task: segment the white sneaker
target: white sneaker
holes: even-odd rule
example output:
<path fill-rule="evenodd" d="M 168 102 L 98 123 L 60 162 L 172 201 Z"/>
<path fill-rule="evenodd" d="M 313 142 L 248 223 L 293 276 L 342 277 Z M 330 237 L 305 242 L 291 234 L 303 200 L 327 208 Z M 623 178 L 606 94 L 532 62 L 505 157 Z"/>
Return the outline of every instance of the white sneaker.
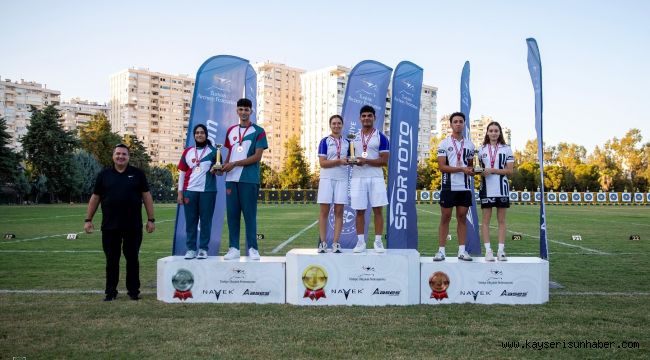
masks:
<path fill-rule="evenodd" d="M 473 260 L 471 256 L 469 255 L 467 251 L 463 251 L 458 253 L 458 259 L 466 261 L 471 261 Z"/>
<path fill-rule="evenodd" d="M 196 251 L 192 250 L 188 250 L 183 258 L 188 260 L 193 259 L 197 256 Z"/>
<path fill-rule="evenodd" d="M 333 243 L 332 246 L 332 252 L 335 253 L 342 253 L 342 251 L 340 243 Z"/>
<path fill-rule="evenodd" d="M 498 251 L 497 257 L 499 261 L 507 261 L 507 259 L 506 255 L 504 251 Z"/>
<path fill-rule="evenodd" d="M 493 252 L 490 248 L 489 250 L 486 250 L 485 261 L 491 262 L 495 261 L 495 256 L 494 258 Z"/>
<path fill-rule="evenodd" d="M 197 256 L 197 259 L 207 259 L 208 255 L 206 250 L 202 249 L 200 249 Z"/>
<path fill-rule="evenodd" d="M 356 245 L 353 250 L 354 253 L 358 253 L 365 252 L 366 250 L 366 242 L 362 240 L 358 240 Z"/>
<path fill-rule="evenodd" d="M 437 252 L 435 256 L 433 257 L 433 261 L 443 261 L 445 259 L 445 255 L 441 252 L 439 252 L 441 251 Z"/>
<path fill-rule="evenodd" d="M 259 251 L 251 247 L 248 252 L 249 254 L 249 259 L 252 260 L 260 260 L 260 256 Z"/>
<path fill-rule="evenodd" d="M 319 242 L 318 247 L 318 253 L 325 253 L 327 249 L 327 243 L 323 242 Z"/>
<path fill-rule="evenodd" d="M 240 256 L 240 250 L 233 247 L 232 246 L 224 256 L 224 260 L 231 260 L 238 259 Z"/>
<path fill-rule="evenodd" d="M 379 241 L 375 240 L 374 243 L 374 251 L 377 253 L 385 253 L 386 250 L 385 249 L 381 240 Z"/>

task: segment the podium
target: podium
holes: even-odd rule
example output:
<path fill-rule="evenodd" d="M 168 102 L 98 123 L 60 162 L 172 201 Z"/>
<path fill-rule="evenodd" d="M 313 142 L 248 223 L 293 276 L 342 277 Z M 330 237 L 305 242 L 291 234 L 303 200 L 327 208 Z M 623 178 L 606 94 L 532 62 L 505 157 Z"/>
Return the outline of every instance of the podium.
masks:
<path fill-rule="evenodd" d="M 330 253 L 318 254 L 316 249 L 293 249 L 286 254 L 287 304 L 312 306 L 323 305 L 367 305 L 371 306 L 394 305 L 410 305 L 419 303 L 419 280 L 420 270 L 419 253 L 413 249 L 387 249 L 385 253 L 376 253 L 371 248 L 364 253 L 356 254 L 346 248 L 341 254 Z"/>
<path fill-rule="evenodd" d="M 549 301 L 549 261 L 534 257 L 509 257 L 507 261 L 486 262 L 483 257 L 477 257 L 470 261 L 464 261 L 451 257 L 439 262 L 434 262 L 431 257 L 421 258 L 420 303 L 425 304 L 472 303 L 489 304 L 541 304 Z"/>
<path fill-rule="evenodd" d="M 186 260 L 181 256 L 170 256 L 157 260 L 157 298 L 161 301 L 171 303 L 285 303 L 285 257 L 263 257 L 258 261 L 251 261 L 246 257 L 242 257 L 238 260 L 224 261 L 222 257 L 210 257 L 200 260 L 196 259 Z"/>

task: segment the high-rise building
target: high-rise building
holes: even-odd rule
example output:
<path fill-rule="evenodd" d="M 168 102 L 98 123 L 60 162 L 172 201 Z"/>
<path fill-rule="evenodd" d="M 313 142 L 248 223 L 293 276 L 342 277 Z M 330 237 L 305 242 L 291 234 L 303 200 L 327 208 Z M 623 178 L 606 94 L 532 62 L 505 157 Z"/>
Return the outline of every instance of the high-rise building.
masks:
<path fill-rule="evenodd" d="M 475 119 L 470 121 L 470 134 L 472 141 L 476 147 L 482 144 L 485 136 L 488 124 L 494 120 L 491 116 L 481 115 L 480 119 Z M 447 136 L 451 134 L 451 128 L 449 119 L 450 115 L 448 114 L 442 117 L 440 121 L 440 134 Z M 511 143 L 511 130 L 500 123 L 503 131 L 504 139 L 509 146 Z"/>
<path fill-rule="evenodd" d="M 18 82 L 13 82 L 9 79 L 2 79 L 0 76 L 0 117 L 5 119 L 7 126 L 7 132 L 12 138 L 10 142 L 10 147 L 17 151 L 22 150 L 22 145 L 19 141 L 20 137 L 25 136 L 31 117 L 31 105 L 40 110 L 49 105 L 58 105 L 60 102 L 60 91 L 49 89 L 44 85 L 31 81 L 25 81 L 22 79 Z"/>
<path fill-rule="evenodd" d="M 328 121 L 330 116 L 336 114 L 341 114 L 347 80 L 350 69 L 341 65 L 307 72 L 301 75 L 302 102 L 301 137 L 301 146 L 304 150 L 306 159 L 312 172 L 318 168 L 318 145 L 321 139 L 330 133 Z"/>
<path fill-rule="evenodd" d="M 146 69 L 127 69 L 110 76 L 110 120 L 113 131 L 121 135 L 128 134 L 133 135 L 143 142 L 154 163 L 176 163 L 184 148 L 191 107 L 191 103 L 195 80 L 187 75 L 173 75 L 150 71 Z"/>
<path fill-rule="evenodd" d="M 437 108 L 437 87 L 424 84 L 422 86 L 420 103 L 419 120 L 418 136 L 417 159 L 419 163 L 423 163 L 430 156 L 430 139 L 436 130 Z M 384 128 L 384 132 L 388 137 L 390 133 L 390 120 L 392 107 L 390 103 L 392 96 L 392 87 L 389 88 L 387 99 Z"/>
<path fill-rule="evenodd" d="M 257 123 L 264 128 L 267 137 L 269 148 L 261 159 L 275 171 L 281 171 L 287 155 L 285 144 L 293 135 L 300 139 L 301 133 L 301 90 L 300 79 L 305 70 L 289 67 L 283 64 L 268 61 L 253 65 L 257 73 Z"/>
<path fill-rule="evenodd" d="M 64 130 L 76 130 L 77 128 L 86 124 L 90 121 L 92 116 L 99 113 L 103 113 L 108 118 L 109 111 L 110 107 L 106 104 L 100 104 L 77 98 L 74 98 L 67 102 L 63 102 L 56 107 L 59 111 L 61 115 L 60 122 Z"/>

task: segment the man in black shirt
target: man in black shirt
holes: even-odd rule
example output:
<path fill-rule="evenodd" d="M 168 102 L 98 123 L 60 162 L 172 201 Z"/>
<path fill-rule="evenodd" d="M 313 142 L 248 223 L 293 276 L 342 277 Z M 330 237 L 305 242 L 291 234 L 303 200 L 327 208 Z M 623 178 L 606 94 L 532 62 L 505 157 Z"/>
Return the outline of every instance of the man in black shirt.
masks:
<path fill-rule="evenodd" d="M 92 220 L 100 201 L 103 215 L 101 228 L 103 250 L 106 257 L 106 274 L 105 301 L 113 301 L 117 296 L 117 286 L 119 279 L 119 265 L 122 247 L 126 261 L 126 285 L 129 297 L 133 300 L 138 300 L 140 291 L 139 266 L 138 256 L 142 238 L 142 221 L 141 210 L 143 201 L 148 217 L 146 225 L 146 230 L 149 234 L 155 230 L 155 223 L 152 197 L 149 191 L 149 185 L 143 172 L 138 168 L 128 165 L 129 157 L 129 148 L 123 144 L 117 144 L 113 152 L 114 167 L 104 169 L 97 177 L 93 193 L 89 202 L 84 227 L 85 233 L 92 233 L 94 228 Z"/>

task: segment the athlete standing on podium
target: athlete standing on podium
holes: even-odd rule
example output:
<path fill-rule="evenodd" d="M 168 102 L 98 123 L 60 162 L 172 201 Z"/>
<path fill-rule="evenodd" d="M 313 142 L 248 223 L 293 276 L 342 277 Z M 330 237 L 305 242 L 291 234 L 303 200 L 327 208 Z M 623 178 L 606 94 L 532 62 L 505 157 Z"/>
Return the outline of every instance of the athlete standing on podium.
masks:
<path fill-rule="evenodd" d="M 333 253 L 341 253 L 341 247 L 339 243 L 340 235 L 342 230 L 344 206 L 348 203 L 348 193 L 347 189 L 348 181 L 348 162 L 347 157 L 349 150 L 349 141 L 342 136 L 343 120 L 340 115 L 332 115 L 329 120 L 331 130 L 331 134 L 321 140 L 318 149 L 319 163 L 321 167 L 317 201 L 320 205 L 319 228 L 320 241 L 318 247 L 318 253 L 325 253 L 327 248 L 327 242 L 326 237 L 330 207 L 334 205 L 334 235 L 332 249 Z"/>
<path fill-rule="evenodd" d="M 485 261 L 491 261 L 495 260 L 490 244 L 490 232 L 489 228 L 493 207 L 497 207 L 498 233 L 498 248 L 497 257 L 500 262 L 508 260 L 505 253 L 506 211 L 510 205 L 508 175 L 512 175 L 514 164 L 514 157 L 511 149 L 505 142 L 500 124 L 494 121 L 488 124 L 483 144 L 479 151 L 479 159 L 484 169 L 481 178 L 481 187 L 479 193 L 481 201 L 482 215 L 482 234 L 486 251 Z"/>
<path fill-rule="evenodd" d="M 463 132 L 465 125 L 465 115 L 459 111 L 450 116 L 452 134 L 440 143 L 438 149 L 438 162 L 442 177 L 440 200 L 441 214 L 439 229 L 439 250 L 432 260 L 439 261 L 445 260 L 445 246 L 453 210 L 456 206 L 457 231 L 459 246 L 458 256 L 459 260 L 469 261 L 473 260 L 465 248 L 466 234 L 467 230 L 466 223 L 466 217 L 468 210 L 472 203 L 473 189 L 470 188 L 470 176 L 474 176 L 473 164 L 474 146 L 471 142 L 464 142 Z"/>
<path fill-rule="evenodd" d="M 226 161 L 221 170 L 226 173 L 226 194 L 227 220 L 229 231 L 229 250 L 223 260 L 234 260 L 240 257 L 239 243 L 240 231 L 240 220 L 243 212 L 246 234 L 245 238 L 250 260 L 260 260 L 256 235 L 257 227 L 256 221 L 258 196 L 260 184 L 260 163 L 263 151 L 269 147 L 264 129 L 257 125 L 252 123 L 250 119 L 252 108 L 251 100 L 244 98 L 237 101 L 237 113 L 240 120 L 238 124 L 231 127 L 226 131 L 226 139 L 224 147 L 230 150 Z"/>
<path fill-rule="evenodd" d="M 359 253 L 366 251 L 365 230 L 365 212 L 368 206 L 368 199 L 373 210 L 375 230 L 374 250 L 382 254 L 385 250 L 382 242 L 383 222 L 382 207 L 388 205 L 387 191 L 384 179 L 382 167 L 387 166 L 389 157 L 389 143 L 388 138 L 374 127 L 375 117 L 375 109 L 369 105 L 364 105 L 360 111 L 360 120 L 362 127 L 353 144 L 357 161 L 352 171 L 350 190 L 351 196 L 351 207 L 356 210 L 356 230 L 358 241 L 352 252 Z"/>

